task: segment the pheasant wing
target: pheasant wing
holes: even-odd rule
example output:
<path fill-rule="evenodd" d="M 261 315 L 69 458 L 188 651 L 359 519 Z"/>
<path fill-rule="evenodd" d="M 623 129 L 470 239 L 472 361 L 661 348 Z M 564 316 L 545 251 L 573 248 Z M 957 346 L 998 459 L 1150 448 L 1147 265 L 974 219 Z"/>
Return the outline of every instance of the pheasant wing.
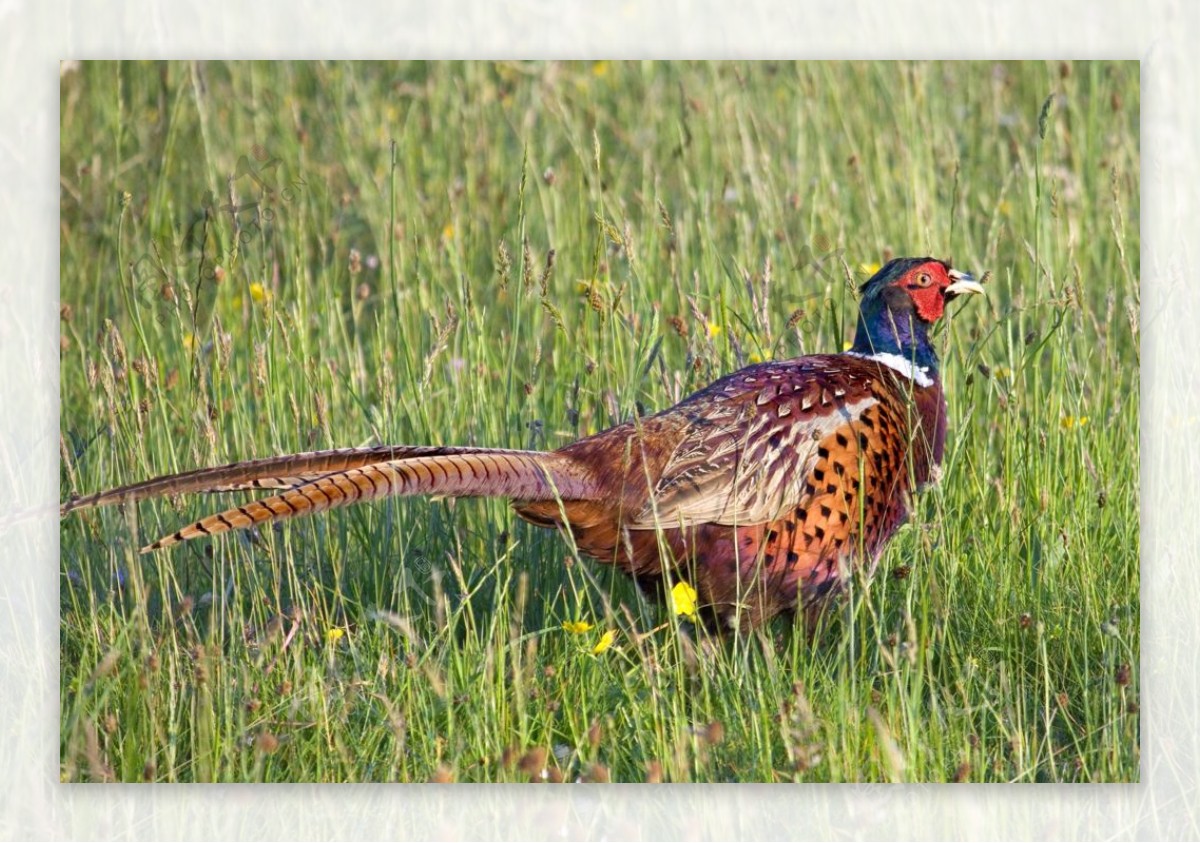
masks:
<path fill-rule="evenodd" d="M 763 364 L 718 382 L 676 409 L 687 414 L 686 434 L 667 463 L 648 505 L 627 526 L 633 528 L 674 527 L 703 523 L 752 524 L 768 522 L 805 499 L 811 474 L 822 456 L 821 442 L 847 427 L 852 428 L 864 412 L 878 402 L 870 390 L 869 372 L 840 358 L 807 358 L 802 367 L 794 364 Z"/>

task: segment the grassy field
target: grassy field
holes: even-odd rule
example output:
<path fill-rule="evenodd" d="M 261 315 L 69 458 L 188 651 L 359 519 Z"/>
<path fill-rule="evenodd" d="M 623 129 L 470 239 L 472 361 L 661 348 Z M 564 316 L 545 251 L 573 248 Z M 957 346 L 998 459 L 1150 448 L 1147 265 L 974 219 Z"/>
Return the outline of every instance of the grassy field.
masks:
<path fill-rule="evenodd" d="M 1138 68 L 1135 63 L 917 64 L 82 64 L 61 82 L 61 481 L 63 498 L 171 471 L 284 452 L 375 443 L 435 443 L 548 448 L 659 407 L 750 361 L 842 349 L 854 329 L 856 284 L 892 253 L 942 256 L 989 278 L 987 296 L 960 307 L 938 339 L 952 421 L 943 480 L 890 545 L 872 582 L 857 580 L 813 642 L 782 621 L 759 635 L 714 641 L 643 597 L 619 574 L 573 555 L 569 542 L 518 521 L 501 501 L 389 501 L 139 557 L 136 548 L 229 500 L 202 497 L 81 513 L 64 519 L 61 538 L 61 774 L 64 781 L 1135 781 L 1139 779 L 1138 356 L 1139 273 Z"/>

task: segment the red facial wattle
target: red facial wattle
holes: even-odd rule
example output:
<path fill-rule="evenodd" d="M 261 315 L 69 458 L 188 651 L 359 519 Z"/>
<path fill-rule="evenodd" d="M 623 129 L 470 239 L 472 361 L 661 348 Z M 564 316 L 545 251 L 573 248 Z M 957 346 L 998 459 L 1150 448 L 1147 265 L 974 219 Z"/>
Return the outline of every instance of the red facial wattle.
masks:
<path fill-rule="evenodd" d="M 945 288 L 951 284 L 944 265 L 939 262 L 930 262 L 917 267 L 898 282 L 909 294 L 919 318 L 923 321 L 931 324 L 936 322 L 944 315 L 945 301 Z"/>
<path fill-rule="evenodd" d="M 935 282 L 926 287 L 920 288 L 910 291 L 918 317 L 927 323 L 934 323 L 940 319 L 944 312 L 945 300 L 942 287 Z"/>

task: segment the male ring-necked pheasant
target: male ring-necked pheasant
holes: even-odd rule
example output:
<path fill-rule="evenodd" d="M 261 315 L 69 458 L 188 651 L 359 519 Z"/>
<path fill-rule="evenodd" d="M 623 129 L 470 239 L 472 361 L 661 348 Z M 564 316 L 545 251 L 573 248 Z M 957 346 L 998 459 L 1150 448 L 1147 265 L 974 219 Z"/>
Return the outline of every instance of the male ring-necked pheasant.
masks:
<path fill-rule="evenodd" d="M 513 499 L 517 514 L 536 525 L 570 529 L 579 551 L 627 571 L 643 586 L 657 591 L 667 578 L 682 577 L 693 583 L 706 616 L 737 628 L 755 627 L 782 611 L 805 610 L 811 619 L 858 563 L 873 568 L 884 545 L 907 516 L 910 493 L 937 478 L 946 432 L 946 408 L 929 331 L 954 296 L 984 291 L 972 277 L 932 258 L 893 259 L 862 286 L 857 332 L 850 351 L 753 365 L 727 376 L 657 415 L 629 421 L 551 452 L 456 447 L 386 446 L 305 453 L 244 462 L 159 478 L 66 502 L 61 511 L 189 492 L 275 489 L 277 494 L 209 516 L 143 548 L 144 553 L 191 539 L 392 495 L 489 496 Z"/>

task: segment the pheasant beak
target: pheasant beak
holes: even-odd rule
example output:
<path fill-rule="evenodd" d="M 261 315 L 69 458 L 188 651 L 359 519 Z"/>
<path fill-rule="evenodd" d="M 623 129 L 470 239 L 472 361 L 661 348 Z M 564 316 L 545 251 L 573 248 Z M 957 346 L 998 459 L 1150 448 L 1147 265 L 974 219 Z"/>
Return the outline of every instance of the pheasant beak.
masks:
<path fill-rule="evenodd" d="M 957 270 L 952 269 L 947 272 L 952 283 L 945 288 L 944 293 L 946 299 L 948 300 L 960 295 L 969 294 L 984 294 L 984 288 L 970 274 Z"/>

